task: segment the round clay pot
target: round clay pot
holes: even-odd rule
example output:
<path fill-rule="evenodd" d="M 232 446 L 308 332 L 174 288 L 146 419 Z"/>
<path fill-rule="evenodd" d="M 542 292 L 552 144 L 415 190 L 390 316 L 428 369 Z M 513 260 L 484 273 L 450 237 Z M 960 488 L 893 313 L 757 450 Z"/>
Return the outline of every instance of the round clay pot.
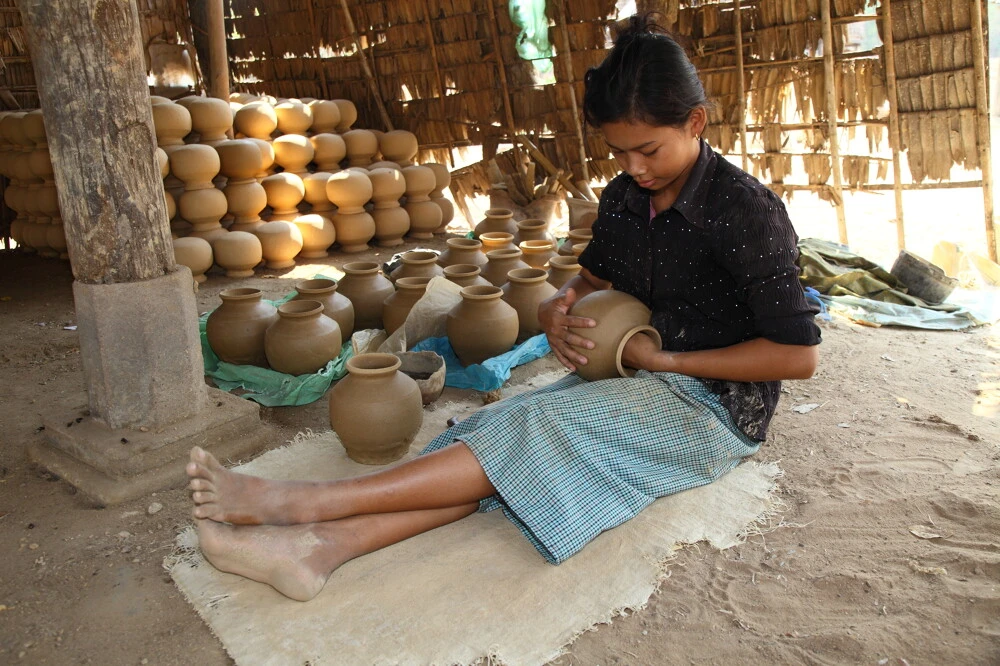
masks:
<path fill-rule="evenodd" d="M 593 234 L 590 229 L 579 229 L 575 230 L 570 230 L 566 239 L 560 244 L 558 254 L 565 256 L 573 256 L 573 245 L 588 242 L 592 239 Z"/>
<path fill-rule="evenodd" d="M 287 172 L 297 174 L 300 178 L 308 174 L 307 165 L 314 159 L 314 150 L 313 145 L 307 137 L 297 134 L 285 134 L 273 140 L 272 145 L 275 155 L 275 162 Z"/>
<path fill-rule="evenodd" d="M 355 321 L 354 307 L 350 300 L 338 292 L 338 285 L 334 280 L 323 278 L 316 278 L 297 283 L 295 287 L 297 293 L 292 300 L 312 300 L 320 302 L 324 307 L 323 313 L 338 322 L 344 340 L 350 339 L 354 331 Z"/>
<path fill-rule="evenodd" d="M 372 162 L 374 157 L 378 151 L 378 141 L 376 135 L 368 129 L 353 129 L 343 133 L 342 137 L 345 142 L 349 166 L 368 167 Z"/>
<path fill-rule="evenodd" d="M 374 236 L 376 232 L 376 226 L 372 215 L 363 210 L 357 213 L 346 213 L 339 211 L 332 216 L 332 221 L 336 230 L 336 235 L 340 251 L 347 253 L 354 253 L 363 252 L 369 249 L 368 243 Z"/>
<path fill-rule="evenodd" d="M 437 163 L 425 163 L 422 165 L 434 171 L 435 177 L 435 187 L 429 195 L 431 200 L 442 209 L 442 223 L 434 233 L 439 234 L 446 233 L 448 225 L 454 218 L 454 205 L 451 200 L 445 198 L 443 193 L 445 188 L 449 187 L 451 180 L 451 174 L 447 166 Z"/>
<path fill-rule="evenodd" d="M 191 115 L 187 108 L 177 104 L 169 103 L 167 104 L 157 104 L 152 107 L 152 114 L 157 143 L 159 147 L 164 148 L 183 145 L 183 138 L 192 131 Z"/>
<path fill-rule="evenodd" d="M 323 307 L 320 302 L 308 300 L 292 300 L 278 307 L 278 320 L 265 331 L 265 353 L 272 369 L 292 375 L 312 374 L 320 370 L 340 354 L 343 339 L 340 328 L 336 321 L 323 314 Z"/>
<path fill-rule="evenodd" d="M 401 172 L 402 167 L 397 163 L 385 160 L 379 160 L 369 165 L 368 169 L 371 170 L 379 168 L 387 168 L 394 169 Z"/>
<path fill-rule="evenodd" d="M 416 135 L 406 130 L 392 130 L 382 134 L 378 141 L 379 149 L 385 160 L 396 162 L 402 167 L 411 166 L 419 148 Z"/>
<path fill-rule="evenodd" d="M 234 217 L 230 231 L 252 231 L 262 224 L 259 213 L 267 206 L 267 193 L 256 179 L 256 174 L 262 170 L 263 159 L 259 148 L 254 140 L 242 139 L 218 143 L 215 148 L 220 158 L 221 172 L 227 176 L 228 180 L 223 192 L 227 200 L 227 212 Z"/>
<path fill-rule="evenodd" d="M 434 172 L 426 167 L 413 165 L 402 168 L 402 172 L 406 182 L 406 202 L 404 206 L 410 217 L 410 225 L 409 237 L 419 239 L 428 239 L 433 238 L 433 234 L 442 224 L 442 211 L 440 207 L 430 200 L 429 194 L 434 188 L 436 183 Z"/>
<path fill-rule="evenodd" d="M 557 254 L 553 242 L 546 240 L 529 240 L 523 241 L 518 245 L 523 254 L 522 259 L 531 266 L 537 268 L 547 268 L 549 259 Z"/>
<path fill-rule="evenodd" d="M 584 242 L 580 243 L 577 243 L 572 246 L 572 256 L 579 257 L 583 252 L 589 244 L 589 242 Z"/>
<path fill-rule="evenodd" d="M 313 173 L 308 174 L 302 178 L 304 189 L 304 199 L 310 206 L 312 213 L 321 214 L 326 215 L 335 212 L 335 208 L 327 196 L 326 184 L 329 178 L 332 174 L 328 172 L 317 171 Z"/>
<path fill-rule="evenodd" d="M 517 233 L 517 228 L 513 218 L 513 211 L 505 208 L 492 208 L 486 211 L 486 217 L 475 226 L 474 234 L 477 238 L 480 234 L 487 232 L 497 231 L 509 233 L 513 235 Z"/>
<path fill-rule="evenodd" d="M 532 268 L 522 260 L 522 252 L 516 248 L 509 249 L 493 250 L 487 253 L 488 264 L 482 269 L 482 276 L 495 286 L 501 287 L 508 282 L 508 274 L 510 270 Z"/>
<path fill-rule="evenodd" d="M 351 129 L 358 116 L 356 107 L 352 101 L 344 99 L 336 99 L 331 101 L 336 104 L 340 112 L 341 119 L 336 128 L 336 132 L 342 134 Z"/>
<path fill-rule="evenodd" d="M 228 101 L 211 97 L 190 97 L 190 102 L 186 105 L 191 117 L 192 131 L 199 133 L 199 142 L 203 144 L 213 146 L 228 140 L 227 132 L 233 127 L 233 114 Z"/>
<path fill-rule="evenodd" d="M 549 265 L 548 282 L 558 289 L 575 276 L 579 274 L 581 267 L 576 257 L 554 256 L 549 261 Z"/>
<path fill-rule="evenodd" d="M 340 109 L 337 104 L 329 100 L 316 100 L 308 103 L 313 115 L 311 129 L 314 134 L 329 133 L 335 132 L 337 127 L 341 121 L 341 114 Z"/>
<path fill-rule="evenodd" d="M 221 290 L 219 295 L 223 304 L 210 314 L 206 323 L 206 334 L 209 344 L 218 357 L 225 362 L 241 365 L 268 366 L 265 351 L 265 334 L 268 328 L 278 320 L 278 312 L 272 304 L 262 299 L 262 293 L 259 289 L 247 288 Z"/>
<path fill-rule="evenodd" d="M 270 140 L 272 133 L 277 129 L 277 118 L 274 108 L 268 103 L 264 101 L 257 101 L 246 104 L 236 112 L 234 119 L 234 127 L 235 131 L 245 136 L 266 140 Z"/>
<path fill-rule="evenodd" d="M 320 133 L 309 138 L 314 150 L 314 160 L 320 170 L 333 173 L 340 170 L 340 164 L 346 156 L 346 144 L 341 136 L 333 133 Z"/>
<path fill-rule="evenodd" d="M 481 267 L 486 265 L 487 257 L 480 251 L 482 244 L 479 240 L 464 238 L 450 238 L 446 241 L 447 247 L 437 260 L 439 265 L 444 267 L 455 264 L 473 264 Z"/>
<path fill-rule="evenodd" d="M 556 240 L 552 234 L 548 231 L 548 221 L 536 218 L 530 218 L 519 221 L 516 224 L 518 232 L 514 240 L 515 243 L 531 240 L 549 241 L 555 246 Z"/>
<path fill-rule="evenodd" d="M 364 205 L 371 200 L 374 192 L 372 181 L 366 171 L 352 170 L 348 169 L 334 173 L 327 180 L 327 195 L 330 201 L 337 206 L 340 213 L 356 213 L 364 211 Z"/>
<path fill-rule="evenodd" d="M 383 328 L 390 335 L 403 325 L 411 309 L 425 294 L 427 285 L 432 277 L 402 277 L 395 281 L 396 291 L 386 299 L 383 305 Z"/>
<path fill-rule="evenodd" d="M 173 239 L 174 254 L 176 263 L 186 266 L 190 269 L 195 280 L 200 283 L 206 280 L 205 272 L 211 268 L 214 262 L 212 245 L 204 239 L 195 237 Z"/>
<path fill-rule="evenodd" d="M 420 351 L 418 352 L 398 352 L 394 354 L 401 362 L 400 372 L 408 376 L 416 382 L 420 391 L 423 405 L 428 405 L 434 402 L 442 393 L 445 385 L 446 369 L 444 358 L 435 352 L 431 351 Z"/>
<path fill-rule="evenodd" d="M 589 294 L 574 303 L 570 311 L 571 315 L 595 319 L 597 327 L 582 329 L 571 329 L 576 333 L 595 342 L 595 349 L 576 348 L 578 352 L 588 359 L 588 363 L 577 365 L 577 373 L 583 378 L 591 381 L 621 376 L 625 377 L 635 375 L 635 370 L 623 367 L 621 360 L 622 351 L 630 338 L 637 334 L 649 335 L 660 345 L 662 340 L 656 329 L 649 325 L 651 311 L 639 300 L 623 292 L 612 290 L 601 290 Z"/>
<path fill-rule="evenodd" d="M 303 241 L 302 249 L 298 256 L 305 259 L 311 259 L 324 258 L 328 256 L 327 250 L 336 240 L 335 229 L 331 220 L 327 216 L 312 213 L 297 216 L 293 221 L 301 233 Z"/>
<path fill-rule="evenodd" d="M 236 140 L 227 140 L 214 146 L 220 161 L 220 171 L 231 180 L 244 180 L 253 179 L 262 170 L 263 157 L 256 142 L 249 139 L 240 139 Z"/>
<path fill-rule="evenodd" d="M 506 232 L 485 232 L 479 235 L 479 240 L 482 244 L 481 251 L 485 254 L 493 250 L 506 249 L 519 249 L 514 242 L 514 235 Z"/>
<path fill-rule="evenodd" d="M 250 277 L 254 275 L 253 268 L 260 263 L 263 257 L 261 243 L 257 236 L 249 232 L 237 231 L 232 231 L 215 239 L 212 243 L 212 247 L 215 263 L 225 269 L 227 277 Z"/>
<path fill-rule="evenodd" d="M 269 174 L 274 162 L 274 151 L 271 142 L 263 139 L 251 137 L 247 137 L 247 140 L 252 141 L 259 149 L 261 156 L 261 166 L 260 170 L 256 175 L 256 179 L 260 182 Z"/>
<path fill-rule="evenodd" d="M 390 463 L 404 456 L 421 427 L 423 418 L 421 392 L 415 381 L 399 371 L 402 362 L 394 354 L 366 353 L 352 357 L 346 363 L 348 375 L 335 384 L 329 394 L 329 415 L 331 427 L 338 436 L 351 460 L 364 464 L 378 465 Z"/>
<path fill-rule="evenodd" d="M 260 241 L 262 248 L 263 257 L 266 261 L 266 267 L 270 269 L 279 269 L 291 267 L 295 265 L 294 259 L 302 249 L 303 239 L 298 227 L 292 222 L 277 220 L 265 223 L 253 231 Z"/>
<path fill-rule="evenodd" d="M 542 332 L 542 328 L 538 318 L 538 311 L 540 303 L 555 294 L 558 290 L 547 282 L 548 272 L 540 268 L 514 269 L 508 273 L 508 282 L 502 288 L 504 300 L 518 312 L 519 330 L 517 341 L 521 342 Z"/>
<path fill-rule="evenodd" d="M 379 264 L 373 262 L 351 262 L 343 266 L 345 277 L 338 282 L 338 291 L 352 301 L 355 313 L 355 330 L 382 328 L 382 307 L 386 298 L 393 294 L 395 289 L 391 281 L 380 273 Z"/>
<path fill-rule="evenodd" d="M 369 174 L 373 189 L 372 199 L 375 206 L 371 214 L 376 227 L 375 236 L 380 247 L 390 247 L 402 244 L 402 238 L 410 229 L 410 216 L 400 205 L 399 200 L 405 194 L 406 184 L 403 174 L 398 169 L 380 168 L 371 168 Z"/>
<path fill-rule="evenodd" d="M 284 135 L 303 135 L 313 126 L 313 110 L 308 105 L 297 99 L 287 99 L 274 106 L 274 110 L 277 120 L 277 130 Z"/>
<path fill-rule="evenodd" d="M 271 220 L 279 220 L 292 221 L 299 215 L 298 204 L 303 200 L 305 193 L 305 187 L 303 181 L 298 175 L 287 172 L 282 172 L 265 177 L 260 183 L 265 190 L 268 204 L 272 209 Z"/>
<path fill-rule="evenodd" d="M 444 268 L 444 277 L 450 281 L 462 287 L 478 285 L 492 286 L 490 282 L 481 276 L 481 270 L 480 266 L 469 264 L 453 264 Z"/>
<path fill-rule="evenodd" d="M 446 322 L 446 333 L 452 347 L 461 362 L 465 366 L 479 363 L 510 350 L 516 341 L 518 333 L 518 315 L 515 309 L 502 300 L 503 292 L 498 286 L 470 286 L 461 289 L 462 300 L 448 312 Z"/>
<path fill-rule="evenodd" d="M 166 152 L 162 148 L 156 147 L 155 152 L 156 158 L 162 180 L 169 174 L 169 158 Z"/>
<path fill-rule="evenodd" d="M 407 251 L 400 257 L 401 265 L 389 274 L 390 280 L 396 281 L 401 278 L 412 277 L 423 277 L 430 278 L 443 275 L 443 268 L 437 264 L 438 255 L 430 251 Z"/>

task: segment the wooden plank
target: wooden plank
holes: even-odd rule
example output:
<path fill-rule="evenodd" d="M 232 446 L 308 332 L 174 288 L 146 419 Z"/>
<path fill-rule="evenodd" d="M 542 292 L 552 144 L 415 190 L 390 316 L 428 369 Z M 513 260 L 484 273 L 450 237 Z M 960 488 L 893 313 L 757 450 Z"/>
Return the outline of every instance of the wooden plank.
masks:
<path fill-rule="evenodd" d="M 574 185 L 568 176 L 565 171 L 556 168 L 548 158 L 524 135 L 516 135 L 516 139 L 524 145 L 530 155 L 534 159 L 550 174 L 556 176 L 560 183 L 574 196 L 581 199 L 594 201 L 594 199 L 589 198 Z"/>
<path fill-rule="evenodd" d="M 891 4 L 890 0 L 885 0 L 881 4 L 887 90 L 887 95 L 889 103 L 889 141 L 892 152 L 893 170 L 893 187 L 895 202 L 897 234 L 897 245 L 899 250 L 905 249 L 905 234 L 904 219 L 901 158 L 901 142 L 896 72 L 895 53 L 892 31 Z"/>
<path fill-rule="evenodd" d="M 831 0 L 821 0 L 821 18 L 823 33 L 824 93 L 828 126 L 833 182 L 834 199 L 837 215 L 839 239 L 842 244 L 847 245 L 848 239 L 843 197 L 842 168 L 839 152 L 838 129 L 838 110 L 835 71 L 835 59 L 831 17 Z"/>
<path fill-rule="evenodd" d="M 366 57 L 363 49 L 351 14 L 348 6 L 346 0 L 340 0 L 340 5 L 345 18 L 348 31 L 353 41 L 360 62 L 365 73 L 367 82 L 380 114 L 386 129 L 390 131 L 395 129 L 387 110 L 378 90 L 372 69 Z"/>
<path fill-rule="evenodd" d="M 581 173 L 583 180 L 590 181 L 586 152 L 586 144 L 576 96 L 575 74 L 573 66 L 569 35 L 566 23 L 565 0 L 556 0 L 554 4 L 558 13 L 556 21 L 561 33 L 562 39 L 565 45 L 565 53 L 561 55 L 565 65 L 567 81 L 570 87 L 570 93 L 571 111 L 577 136 L 579 155 L 581 162 Z"/>
<path fill-rule="evenodd" d="M 206 25 L 209 42 L 209 59 L 210 79 L 208 83 L 208 92 L 210 96 L 228 101 L 230 92 L 230 77 L 224 16 L 224 0 L 208 0 L 206 7 Z"/>
<path fill-rule="evenodd" d="M 741 0 L 734 0 L 734 14 L 733 18 L 735 31 L 737 66 L 737 83 L 738 111 L 739 115 L 742 167 L 744 171 L 749 171 L 749 165 L 747 137 L 746 104 L 745 73 L 744 62 L 742 24 Z"/>
<path fill-rule="evenodd" d="M 983 19 L 982 0 L 972 0 L 972 24 L 971 28 L 976 76 L 977 126 L 979 158 L 982 173 L 986 239 L 990 260 L 998 262 L 996 234 L 994 219 L 994 203 L 991 146 L 989 107 L 988 74 L 986 69 L 987 57 L 984 35 L 988 31 Z"/>

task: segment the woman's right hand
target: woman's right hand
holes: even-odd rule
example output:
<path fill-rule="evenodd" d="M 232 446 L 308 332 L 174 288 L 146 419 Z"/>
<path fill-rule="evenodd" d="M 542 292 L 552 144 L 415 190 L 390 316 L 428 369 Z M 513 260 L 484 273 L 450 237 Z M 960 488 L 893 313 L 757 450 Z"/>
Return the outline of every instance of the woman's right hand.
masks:
<path fill-rule="evenodd" d="M 538 315 L 551 349 L 561 363 L 571 371 L 575 371 L 577 365 L 585 365 L 587 360 L 575 347 L 590 349 L 594 347 L 594 342 L 576 333 L 569 329 L 591 328 L 596 326 L 596 321 L 589 318 L 571 316 L 569 313 L 573 305 L 577 300 L 577 292 L 572 288 L 568 288 L 563 292 L 545 301 L 540 305 Z"/>

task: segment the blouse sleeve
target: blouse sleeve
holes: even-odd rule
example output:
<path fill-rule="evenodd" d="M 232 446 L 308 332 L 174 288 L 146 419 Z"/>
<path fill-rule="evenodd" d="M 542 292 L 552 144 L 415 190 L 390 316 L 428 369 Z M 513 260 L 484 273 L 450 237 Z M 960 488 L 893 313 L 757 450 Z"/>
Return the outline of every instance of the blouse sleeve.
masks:
<path fill-rule="evenodd" d="M 608 241 L 607 236 L 610 232 L 612 222 L 608 217 L 622 204 L 627 188 L 627 182 L 620 176 L 611 181 L 600 196 L 597 216 L 592 226 L 593 237 L 584 250 L 578 258 L 579 264 L 600 280 L 611 281 L 611 276 L 606 267 Z"/>
<path fill-rule="evenodd" d="M 755 329 L 760 336 L 781 344 L 818 345 L 822 337 L 814 318 L 819 309 L 807 301 L 799 280 L 797 237 L 784 205 L 776 195 L 769 191 L 750 191 L 738 198 L 720 220 L 716 236 L 716 253 L 718 261 L 734 278 L 741 300 L 747 303 L 754 315 Z"/>

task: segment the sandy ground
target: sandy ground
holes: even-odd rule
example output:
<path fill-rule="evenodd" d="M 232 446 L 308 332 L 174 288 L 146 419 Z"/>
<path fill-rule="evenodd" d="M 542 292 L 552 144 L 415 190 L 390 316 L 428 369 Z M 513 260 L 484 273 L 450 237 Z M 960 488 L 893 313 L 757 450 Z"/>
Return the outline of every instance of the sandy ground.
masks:
<path fill-rule="evenodd" d="M 990 327 L 962 333 L 867 328 L 838 319 L 823 325 L 822 367 L 812 380 L 788 382 L 760 460 L 778 460 L 785 471 L 780 491 L 785 507 L 770 528 L 725 552 L 695 546 L 679 552 L 667 578 L 645 608 L 581 636 L 556 664 L 1000 664 L 1000 424 L 998 420 L 1000 339 Z M 223 648 L 183 599 L 161 566 L 177 531 L 188 523 L 188 493 L 177 489 L 108 509 L 96 508 L 66 484 L 26 462 L 23 446 L 41 436 L 42 419 L 86 407 L 76 333 L 63 327 L 75 324 L 69 268 L 65 263 L 0 252 L 0 368 L 4 382 L 0 438 L 0 664 L 228 664 Z M 313 265 L 239 281 L 214 275 L 197 295 L 201 312 L 216 306 L 218 290 L 236 284 L 257 286 L 272 298 L 288 292 L 296 280 L 331 267 Z M 327 428 L 325 400 L 300 408 L 262 409 L 264 419 L 276 427 L 276 446 L 304 428 Z M 823 237 L 837 239 L 831 209 L 818 206 L 803 226 L 816 225 Z M 875 214 L 862 221 L 859 239 L 874 229 L 874 245 L 889 221 Z M 477 395 L 450 389 L 443 400 L 478 400 Z M 444 423 L 449 414 L 431 407 L 425 417 Z M 941 219 L 915 201 L 912 208 L 928 219 Z M 515 383 L 530 378 L 530 367 L 515 374 Z M 791 409 L 804 404 L 820 405 L 805 414 Z M 972 222 L 970 243 L 982 225 Z M 962 211 L 974 222 L 979 213 Z"/>

